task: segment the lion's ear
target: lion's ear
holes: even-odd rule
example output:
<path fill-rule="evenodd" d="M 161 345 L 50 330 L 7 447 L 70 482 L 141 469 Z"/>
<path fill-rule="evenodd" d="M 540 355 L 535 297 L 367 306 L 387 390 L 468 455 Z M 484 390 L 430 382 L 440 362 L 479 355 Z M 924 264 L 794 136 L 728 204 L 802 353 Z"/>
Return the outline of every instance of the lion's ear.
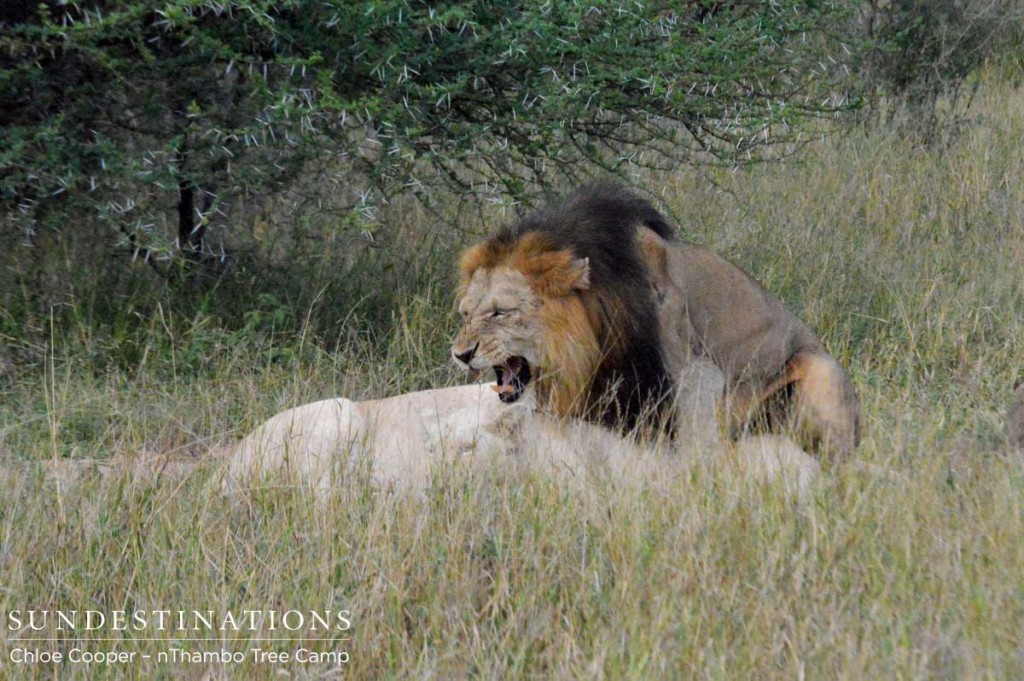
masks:
<path fill-rule="evenodd" d="M 528 253 L 512 265 L 527 277 L 534 291 L 541 295 L 558 297 L 571 295 L 575 291 L 591 288 L 589 258 L 575 258 L 573 253 L 566 249 L 537 253 Z"/>
<path fill-rule="evenodd" d="M 572 287 L 578 290 L 584 290 L 589 289 L 591 285 L 589 259 L 588 257 L 574 259 L 570 265 L 570 271 L 572 278 Z"/>

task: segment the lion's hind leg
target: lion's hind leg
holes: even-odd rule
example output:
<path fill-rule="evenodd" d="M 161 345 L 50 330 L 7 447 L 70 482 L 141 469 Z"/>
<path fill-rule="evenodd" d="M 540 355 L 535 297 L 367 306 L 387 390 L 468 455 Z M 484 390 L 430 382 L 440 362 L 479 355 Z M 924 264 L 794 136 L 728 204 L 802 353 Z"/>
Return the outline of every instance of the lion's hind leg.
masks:
<path fill-rule="evenodd" d="M 833 358 L 826 354 L 797 353 L 788 363 L 786 374 L 791 380 L 792 402 L 790 406 L 790 423 L 797 436 L 809 448 L 817 449 L 839 459 L 844 458 L 852 452 L 859 442 L 860 404 L 846 373 Z"/>

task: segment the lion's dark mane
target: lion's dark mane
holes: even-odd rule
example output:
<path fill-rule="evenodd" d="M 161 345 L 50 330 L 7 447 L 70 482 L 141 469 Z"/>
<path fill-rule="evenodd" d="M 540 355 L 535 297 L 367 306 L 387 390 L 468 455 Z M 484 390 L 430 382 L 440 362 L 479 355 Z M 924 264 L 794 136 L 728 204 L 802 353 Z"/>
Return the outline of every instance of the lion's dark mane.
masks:
<path fill-rule="evenodd" d="M 605 182 L 585 184 L 561 202 L 544 207 L 520 221 L 501 229 L 492 240 L 508 248 L 531 232 L 539 232 L 557 249 L 566 249 L 589 260 L 591 288 L 579 293 L 599 333 L 603 356 L 590 389 L 587 416 L 606 424 L 631 429 L 641 424 L 670 427 L 672 381 L 667 371 L 660 341 L 659 322 L 649 274 L 636 239 L 636 229 L 646 226 L 665 239 L 672 238 L 673 228 L 652 205 L 617 184 Z"/>

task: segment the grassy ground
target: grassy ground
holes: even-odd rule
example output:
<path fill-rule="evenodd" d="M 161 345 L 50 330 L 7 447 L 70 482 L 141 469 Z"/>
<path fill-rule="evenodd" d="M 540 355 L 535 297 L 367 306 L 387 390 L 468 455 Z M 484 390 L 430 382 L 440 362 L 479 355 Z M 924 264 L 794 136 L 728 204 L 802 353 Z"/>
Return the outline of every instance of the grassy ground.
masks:
<path fill-rule="evenodd" d="M 443 286 L 408 299 L 383 343 L 352 336 L 344 353 L 327 354 L 312 341 L 283 349 L 217 335 L 188 320 L 159 319 L 136 367 L 95 373 L 74 353 L 52 357 L 45 371 L 19 377 L 0 402 L 0 448 L 6 463 L 0 494 L 0 610 L 349 609 L 354 627 L 334 646 L 351 654 L 341 671 L 318 665 L 282 667 L 299 677 L 488 678 L 1023 678 L 1024 670 L 1024 462 L 1001 443 L 1001 416 L 1024 362 L 1024 91 L 986 83 L 960 132 L 925 148 L 897 129 L 860 131 L 815 143 L 798 164 L 643 178 L 675 209 L 690 240 L 712 246 L 750 271 L 820 332 L 830 350 L 849 368 L 863 401 L 866 433 L 853 465 L 828 471 L 812 502 L 800 508 L 770 490 L 755 494 L 698 476 L 568 485 L 535 472 L 441 473 L 424 499 L 374 493 L 357 484 L 339 491 L 324 509 L 289 490 L 270 490 L 237 507 L 216 494 L 207 454 L 282 408 L 328 395 L 377 396 L 459 380 L 444 361 L 452 322 Z M 202 462 L 191 473 L 138 476 L 85 474 L 58 484 L 31 461 L 150 456 L 156 452 Z M 65 666 L 59 676 L 274 676 L 283 668 L 266 665 L 173 664 L 162 667 L 143 661 L 130 666 Z M 12 634 L 5 629 L 0 677 L 53 676 L 51 665 L 15 666 L 7 658 Z M 101 644 L 155 655 L 166 642 L 138 642 L 126 631 L 123 643 Z"/>

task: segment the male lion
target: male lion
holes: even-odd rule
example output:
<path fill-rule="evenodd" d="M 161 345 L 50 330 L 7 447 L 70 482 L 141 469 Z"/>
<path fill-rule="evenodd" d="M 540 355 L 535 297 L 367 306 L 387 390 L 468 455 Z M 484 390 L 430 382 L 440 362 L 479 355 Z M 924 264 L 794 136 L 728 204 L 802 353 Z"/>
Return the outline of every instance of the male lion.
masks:
<path fill-rule="evenodd" d="M 540 409 L 564 416 L 577 416 L 630 429 L 648 421 L 647 414 L 671 426 L 671 389 L 687 388 L 677 378 L 697 360 L 709 361 L 724 374 L 722 404 L 728 430 L 737 436 L 759 422 L 773 430 L 794 429 L 808 448 L 824 447 L 838 456 L 850 453 L 859 440 L 859 403 L 846 374 L 808 327 L 741 270 L 711 251 L 673 241 L 671 225 L 648 203 L 616 185 L 595 182 L 580 188 L 562 203 L 545 208 L 467 250 L 461 259 L 459 301 L 462 327 L 451 349 L 457 363 L 472 370 L 494 369 L 501 401 L 514 403 L 529 385 L 535 385 Z"/>

